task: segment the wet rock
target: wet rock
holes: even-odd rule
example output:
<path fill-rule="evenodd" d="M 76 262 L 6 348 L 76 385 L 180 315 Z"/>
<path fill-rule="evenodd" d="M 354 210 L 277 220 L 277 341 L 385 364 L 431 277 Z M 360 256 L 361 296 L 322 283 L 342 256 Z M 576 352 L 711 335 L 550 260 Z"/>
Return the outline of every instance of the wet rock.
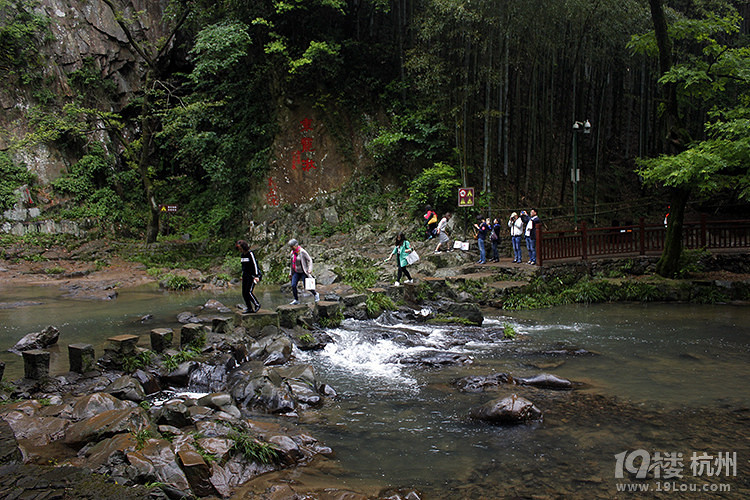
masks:
<path fill-rule="evenodd" d="M 14 302 L 0 302 L 0 310 L 7 309 L 12 309 L 31 306 L 39 305 L 43 304 L 42 302 L 30 301 L 18 301 Z"/>
<path fill-rule="evenodd" d="M 265 368 L 261 375 L 253 375 L 248 365 L 230 374 L 229 384 L 233 398 L 241 407 L 257 409 L 269 413 L 281 414 L 293 412 L 299 407 L 306 407 L 318 405 L 322 402 L 322 395 L 315 389 L 321 385 L 316 381 L 313 369 L 308 365 L 298 365 L 290 367 Z"/>
<path fill-rule="evenodd" d="M 71 418 L 76 421 L 84 420 L 104 412 L 112 410 L 122 410 L 134 407 L 133 403 L 122 401 L 111 395 L 106 393 L 96 393 L 83 396 L 77 399 L 72 409 Z"/>
<path fill-rule="evenodd" d="M 22 462 L 22 456 L 15 437 L 13 430 L 6 421 L 0 418 L 0 465 L 4 465 L 18 463 Z"/>
<path fill-rule="evenodd" d="M 73 298 L 79 300 L 90 300 L 107 301 L 116 299 L 119 293 L 114 289 L 115 283 L 113 283 L 108 285 L 104 284 L 92 286 L 86 286 L 79 284 L 66 285 L 61 288 L 67 292 L 63 296 L 67 298 Z"/>
<path fill-rule="evenodd" d="M 117 379 L 107 388 L 107 392 L 119 399 L 132 401 L 138 403 L 145 400 L 146 394 L 139 381 L 130 376 L 124 376 Z"/>
<path fill-rule="evenodd" d="M 479 407 L 475 408 L 470 411 L 471 418 L 497 424 L 515 424 L 538 420 L 542 420 L 542 412 L 530 401 L 514 394 L 508 397 L 490 401 Z"/>
<path fill-rule="evenodd" d="M 265 365 L 280 365 L 286 363 L 291 358 L 292 350 L 292 342 L 287 336 L 277 331 L 275 333 L 262 337 L 251 345 L 249 352 L 251 359 L 257 359 L 262 360 Z"/>
<path fill-rule="evenodd" d="M 214 456 L 219 462 L 223 462 L 231 451 L 234 445 L 234 441 L 228 438 L 220 437 L 206 437 L 198 439 L 197 440 L 198 445 L 208 453 Z"/>
<path fill-rule="evenodd" d="M 64 443 L 74 446 L 81 446 L 88 442 L 97 441 L 116 434 L 130 432 L 134 432 L 151 427 L 148 416 L 141 407 L 120 410 L 109 410 L 74 424 L 65 431 Z"/>
<path fill-rule="evenodd" d="M 439 313 L 445 314 L 465 320 L 476 326 L 481 326 L 483 322 L 484 317 L 478 305 L 473 303 L 442 302 L 437 305 L 437 309 Z"/>
<path fill-rule="evenodd" d="M 146 372 L 140 369 L 134 372 L 132 376 L 141 386 L 146 395 L 150 395 L 158 392 L 162 389 L 157 378 L 154 374 Z"/>
<path fill-rule="evenodd" d="M 183 362 L 174 370 L 162 376 L 161 378 L 163 385 L 177 387 L 186 387 L 189 383 L 191 372 L 199 366 L 199 362 L 191 361 Z"/>
<path fill-rule="evenodd" d="M 28 415 L 18 411 L 11 411 L 3 415 L 2 419 L 10 425 L 17 440 L 23 440 L 26 445 L 30 445 L 34 447 L 39 447 L 44 446 L 63 437 L 65 433 L 66 428 L 70 425 L 70 421 L 55 417 L 45 417 L 37 415 Z"/>
<path fill-rule="evenodd" d="M 274 446 L 274 447 L 280 455 L 283 462 L 289 465 L 293 464 L 302 459 L 303 454 L 299 446 L 291 437 L 284 435 L 277 435 L 268 438 L 268 442 Z"/>
<path fill-rule="evenodd" d="M 192 312 L 187 311 L 177 314 L 177 321 L 182 324 L 195 323 L 199 323 L 202 321 Z"/>
<path fill-rule="evenodd" d="M 289 389 L 279 376 L 270 375 L 266 372 L 260 376 L 254 376 L 237 369 L 230 378 L 230 391 L 235 401 L 244 408 L 255 409 L 274 414 L 282 414 L 294 411 L 296 405 Z"/>
<path fill-rule="evenodd" d="M 190 416 L 188 405 L 186 405 L 185 401 L 177 399 L 177 400 L 166 401 L 158 411 L 155 420 L 158 424 L 174 426 L 180 428 L 193 424 L 192 419 Z"/>
<path fill-rule="evenodd" d="M 451 365 L 462 365 L 474 363 L 470 356 L 461 354 L 446 352 L 425 352 L 397 359 L 397 362 L 403 364 L 421 365 L 427 367 L 435 367 Z"/>
<path fill-rule="evenodd" d="M 185 474 L 179 466 L 175 453 L 168 441 L 160 439 L 149 439 L 145 446 L 139 450 L 128 453 L 127 456 L 130 463 L 139 463 L 151 465 L 155 470 L 155 474 L 158 481 L 166 483 L 183 491 L 189 491 L 190 485 Z M 148 465 L 144 468 L 148 470 Z"/>
<path fill-rule="evenodd" d="M 555 375 L 543 373 L 545 374 L 539 374 L 531 377 L 521 378 L 515 378 L 515 382 L 520 385 L 525 385 L 549 389 L 565 390 L 569 390 L 573 388 L 573 383 L 569 380 L 561 378 Z"/>
<path fill-rule="evenodd" d="M 59 330 L 54 326 L 50 325 L 41 331 L 27 334 L 21 339 L 11 348 L 7 350 L 17 354 L 23 351 L 42 349 L 52 345 L 56 344 L 59 338 Z"/>
<path fill-rule="evenodd" d="M 210 481 L 211 469 L 198 452 L 190 449 L 182 449 L 176 455 L 193 492 L 198 496 L 205 496 L 214 495 L 216 492 Z"/>
<path fill-rule="evenodd" d="M 503 373 L 498 373 L 488 376 L 473 376 L 465 377 L 455 381 L 454 384 L 461 392 L 477 393 L 482 392 L 488 389 L 495 389 L 503 384 L 513 383 L 513 379 L 509 374 Z"/>
<path fill-rule="evenodd" d="M 127 452 L 135 451 L 138 445 L 135 435 L 131 433 L 122 433 L 95 443 L 91 443 L 80 450 L 78 455 L 87 459 L 87 465 L 92 469 L 96 469 L 110 462 L 113 455 L 125 456 Z"/>
<path fill-rule="evenodd" d="M 210 299 L 203 305 L 203 309 L 214 310 L 223 313 L 230 313 L 231 309 L 219 301 L 215 299 Z"/>

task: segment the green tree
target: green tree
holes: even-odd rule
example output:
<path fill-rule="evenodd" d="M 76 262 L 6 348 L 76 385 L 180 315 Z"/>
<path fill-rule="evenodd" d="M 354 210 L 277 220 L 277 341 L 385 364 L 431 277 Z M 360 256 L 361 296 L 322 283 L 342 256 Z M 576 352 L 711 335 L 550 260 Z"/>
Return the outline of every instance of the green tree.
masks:
<path fill-rule="evenodd" d="M 750 160 L 748 117 L 750 106 L 750 48 L 743 46 L 731 46 L 729 42 L 737 43 L 741 18 L 732 11 L 724 17 L 710 12 L 703 20 L 678 17 L 668 29 L 663 11 L 660 16 L 656 5 L 655 34 L 634 38 L 631 46 L 646 53 L 654 51 L 654 42 L 658 47 L 662 75 L 658 82 L 665 88 L 664 125 L 663 130 L 671 151 L 650 159 L 640 159 L 638 172 L 647 184 L 667 186 L 672 192 L 670 216 L 664 250 L 657 266 L 657 272 L 664 276 L 673 276 L 679 271 L 679 259 L 682 249 L 682 230 L 685 206 L 691 195 L 707 196 L 724 189 L 734 189 L 738 198 L 749 199 L 748 172 Z M 695 109 L 703 110 L 706 117 L 704 131 L 690 131 L 685 128 L 683 117 Z M 681 53 L 677 62 L 673 62 L 672 45 L 690 49 Z M 651 0 L 655 4 L 660 4 L 659 0 Z"/>
<path fill-rule="evenodd" d="M 409 205 L 414 212 L 420 212 L 426 205 L 430 205 L 439 213 L 452 210 L 456 203 L 458 190 L 461 185 L 461 181 L 457 171 L 454 167 L 445 163 L 436 163 L 433 167 L 425 169 L 422 173 L 411 182 L 408 188 L 409 196 Z"/>
<path fill-rule="evenodd" d="M 156 155 L 155 135 L 158 131 L 160 122 L 159 117 L 161 110 L 169 100 L 167 95 L 172 87 L 165 79 L 167 75 L 165 67 L 158 61 L 169 50 L 176 34 L 185 22 L 192 10 L 189 2 L 181 3 L 182 8 L 173 23 L 171 32 L 155 46 L 151 46 L 144 38 L 138 36 L 139 31 L 132 28 L 141 26 L 136 13 L 132 13 L 135 17 L 127 18 L 125 9 L 120 10 L 113 0 L 102 0 L 111 10 L 118 24 L 126 35 L 130 47 L 145 67 L 142 79 L 142 92 L 136 101 L 137 117 L 134 129 L 140 132 L 134 140 L 121 133 L 119 128 L 110 128 L 112 132 L 117 133 L 126 151 L 126 159 L 140 175 L 141 180 L 150 215 L 146 230 L 146 242 L 155 242 L 158 235 L 160 214 L 155 192 L 153 178 L 158 159 Z"/>

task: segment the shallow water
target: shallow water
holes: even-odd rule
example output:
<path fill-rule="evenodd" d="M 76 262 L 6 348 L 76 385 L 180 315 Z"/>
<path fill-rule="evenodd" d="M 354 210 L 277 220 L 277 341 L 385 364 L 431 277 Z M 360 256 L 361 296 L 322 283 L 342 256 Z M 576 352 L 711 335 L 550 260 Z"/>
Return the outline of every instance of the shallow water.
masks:
<path fill-rule="evenodd" d="M 335 450 L 335 458 L 321 460 L 310 466 L 271 476 L 307 488 L 340 487 L 377 495 L 386 488 L 402 487 L 418 489 L 426 498 L 498 498 L 539 495 L 598 498 L 616 497 L 615 455 L 627 451 L 683 453 L 686 470 L 676 486 L 730 485 L 731 492 L 710 493 L 710 498 L 741 498 L 750 494 L 750 408 L 750 307 L 665 304 L 606 304 L 508 313 L 489 311 L 484 327 L 431 326 L 349 321 L 329 332 L 336 341 L 321 351 L 295 354 L 300 361 L 313 364 L 320 380 L 334 387 L 340 395 L 319 409 L 306 411 L 296 425 Z M 122 291 L 117 299 L 108 303 L 61 299 L 59 290 L 51 287 L 0 289 L 0 348 L 4 351 L 25 334 L 52 324 L 61 330 L 60 347 L 52 354 L 52 374 L 67 371 L 66 344 L 77 342 L 93 343 L 99 355 L 107 337 L 122 333 L 138 333 L 146 343 L 148 330 L 157 326 L 179 327 L 175 315 L 216 298 L 232 308 L 240 300 L 238 288 L 222 294 L 164 293 L 153 287 Z M 522 377 L 547 372 L 585 384 L 576 391 L 553 391 L 514 386 L 479 394 L 460 393 L 451 382 L 466 375 L 490 375 L 499 371 Z M 542 423 L 501 428 L 469 420 L 470 408 L 512 392 L 529 398 L 545 413 Z M 737 452 L 737 474 L 730 477 L 691 475 L 688 459 L 693 452 Z M 472 363 L 431 368 L 406 363 L 408 358 L 435 351 L 466 355 Z M 21 358 L 3 351 L 0 357 L 6 364 L 6 381 L 22 376 Z M 261 303 L 270 309 L 289 300 L 275 290 L 261 290 Z M 512 324 L 520 335 L 513 341 L 502 340 L 504 322 Z M 237 491 L 235 498 L 251 498 L 254 484 Z M 652 489 L 662 485 L 653 477 L 645 481 Z M 675 497 L 671 490 L 648 496 Z M 155 319 L 140 323 L 145 314 L 152 314 Z M 568 354 L 578 349 L 588 351 L 581 355 Z M 29 305 L 7 307 L 23 300 Z"/>

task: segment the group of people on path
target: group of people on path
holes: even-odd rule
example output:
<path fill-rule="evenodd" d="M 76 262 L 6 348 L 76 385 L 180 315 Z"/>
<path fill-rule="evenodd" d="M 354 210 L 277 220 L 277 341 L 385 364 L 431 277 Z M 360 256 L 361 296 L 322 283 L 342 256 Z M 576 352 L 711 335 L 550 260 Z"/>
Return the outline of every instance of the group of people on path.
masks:
<path fill-rule="evenodd" d="M 515 212 L 512 213 L 508 222 L 511 238 L 514 257 L 513 263 L 523 263 L 521 241 L 524 237 L 529 257 L 528 264 L 536 265 L 536 229 L 540 222 L 536 209 L 531 208 L 529 212 L 521 211 L 520 215 Z"/>
<path fill-rule="evenodd" d="M 513 263 L 523 263 L 522 255 L 521 242 L 524 237 L 529 257 L 527 263 L 536 265 L 536 228 L 540 222 L 536 209 L 531 208 L 529 212 L 521 211 L 520 216 L 515 212 L 512 213 L 507 224 L 510 231 L 513 253 Z M 501 240 L 503 228 L 498 219 L 485 218 L 478 216 L 477 221 L 473 226 L 479 251 L 479 259 L 476 263 L 483 264 L 488 262 L 487 247 L 487 239 L 491 246 L 489 261 L 499 262 L 499 244 Z M 428 205 L 424 216 L 427 239 L 438 237 L 438 243 L 434 253 L 439 253 L 443 247 L 448 245 L 449 240 L 446 230 L 447 225 L 452 213 L 446 213 L 438 223 L 438 216 Z"/>
<path fill-rule="evenodd" d="M 521 240 L 524 236 L 529 256 L 528 264 L 536 264 L 536 228 L 540 221 L 535 209 L 531 209 L 528 215 L 525 210 L 518 214 L 513 211 L 507 224 L 510 232 L 515 263 L 522 263 Z M 290 264 L 289 276 L 293 295 L 292 305 L 299 304 L 298 285 L 300 281 L 305 283 L 305 287 L 312 295 L 315 301 L 319 301 L 320 297 L 316 289 L 313 274 L 313 260 L 307 251 L 301 247 L 295 238 L 288 241 Z M 245 305 L 243 313 L 257 313 L 261 306 L 253 291 L 262 278 L 261 270 L 256 258 L 247 241 L 238 239 L 236 246 L 240 253 L 240 260 L 242 268 L 242 295 Z M 486 240 L 491 242 L 491 261 L 499 262 L 498 244 L 501 238 L 502 227 L 497 219 L 492 220 L 479 216 L 474 226 L 479 252 L 479 263 L 484 265 L 487 261 Z M 395 245 L 385 262 L 396 256 L 397 270 L 395 286 L 400 286 L 403 277 L 407 278 L 402 283 L 412 283 L 413 279 L 407 268 L 410 260 L 409 256 L 414 250 L 402 231 L 395 237 Z M 437 238 L 438 242 L 434 253 L 439 253 L 450 241 L 447 232 L 447 227 L 452 215 L 449 211 L 438 221 L 438 215 L 428 206 L 424 216 L 427 235 L 427 239 Z"/>

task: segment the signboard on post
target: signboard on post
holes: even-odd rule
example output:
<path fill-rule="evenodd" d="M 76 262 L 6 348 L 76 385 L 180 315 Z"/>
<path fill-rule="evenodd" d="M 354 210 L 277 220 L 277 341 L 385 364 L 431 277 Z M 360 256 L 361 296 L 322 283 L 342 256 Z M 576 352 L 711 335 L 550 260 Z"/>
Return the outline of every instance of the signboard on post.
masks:
<path fill-rule="evenodd" d="M 474 206 L 474 187 L 462 187 L 458 189 L 458 207 L 469 207 Z"/>
<path fill-rule="evenodd" d="M 171 204 L 173 205 L 160 205 L 159 209 L 160 213 L 165 214 L 172 214 L 177 213 L 178 209 L 178 205 L 177 205 Z"/>

